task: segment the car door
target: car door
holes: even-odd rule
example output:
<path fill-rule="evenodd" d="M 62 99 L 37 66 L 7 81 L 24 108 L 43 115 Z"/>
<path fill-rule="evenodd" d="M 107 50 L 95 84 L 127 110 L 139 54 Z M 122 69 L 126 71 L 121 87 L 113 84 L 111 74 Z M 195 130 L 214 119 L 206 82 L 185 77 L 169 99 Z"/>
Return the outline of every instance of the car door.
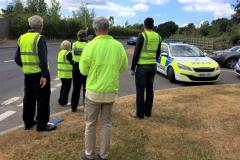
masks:
<path fill-rule="evenodd" d="M 169 54 L 169 50 L 167 45 L 166 44 L 162 44 L 161 47 L 161 51 L 160 56 L 157 62 L 158 62 L 157 65 L 158 71 L 164 74 L 166 74 L 166 65 Z"/>

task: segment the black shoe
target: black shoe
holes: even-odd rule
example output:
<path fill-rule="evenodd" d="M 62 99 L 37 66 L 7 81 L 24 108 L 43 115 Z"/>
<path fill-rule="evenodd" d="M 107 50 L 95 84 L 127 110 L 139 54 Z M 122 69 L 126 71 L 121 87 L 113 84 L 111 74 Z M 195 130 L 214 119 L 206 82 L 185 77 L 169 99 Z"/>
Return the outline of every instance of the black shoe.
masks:
<path fill-rule="evenodd" d="M 136 116 L 138 115 L 134 112 L 130 113 L 129 112 L 130 117 L 138 119 L 144 119 L 144 117 L 142 117 Z"/>
<path fill-rule="evenodd" d="M 146 117 L 149 118 L 151 117 L 151 115 L 147 115 L 145 114 Z"/>
<path fill-rule="evenodd" d="M 44 131 L 52 131 L 56 129 L 56 126 L 54 125 L 49 125 L 49 124 L 45 127 L 37 127 L 37 131 L 39 132 Z"/>
<path fill-rule="evenodd" d="M 76 112 L 78 110 L 76 108 L 72 108 L 72 112 Z"/>
<path fill-rule="evenodd" d="M 93 160 L 95 159 L 91 159 L 86 156 L 85 151 L 81 151 L 80 156 L 80 160 Z"/>
<path fill-rule="evenodd" d="M 36 125 L 36 121 L 32 122 L 34 123 L 25 124 L 25 130 L 29 130 L 35 126 Z"/>
<path fill-rule="evenodd" d="M 101 157 L 98 153 L 97 157 L 98 155 L 98 160 L 109 160 L 107 159 L 101 158 Z"/>

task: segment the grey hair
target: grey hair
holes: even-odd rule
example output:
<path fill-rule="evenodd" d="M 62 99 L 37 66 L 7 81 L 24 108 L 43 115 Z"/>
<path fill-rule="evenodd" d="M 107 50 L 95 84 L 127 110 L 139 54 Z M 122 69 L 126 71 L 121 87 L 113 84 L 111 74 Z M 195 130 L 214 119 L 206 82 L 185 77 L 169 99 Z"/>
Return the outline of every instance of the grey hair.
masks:
<path fill-rule="evenodd" d="M 30 27 L 33 29 L 40 29 L 43 25 L 43 18 L 37 15 L 35 15 L 33 16 L 28 18 L 28 22 Z"/>
<path fill-rule="evenodd" d="M 107 18 L 100 16 L 102 17 L 96 17 L 93 22 L 93 28 L 96 30 L 108 31 L 109 27 L 109 22 Z"/>

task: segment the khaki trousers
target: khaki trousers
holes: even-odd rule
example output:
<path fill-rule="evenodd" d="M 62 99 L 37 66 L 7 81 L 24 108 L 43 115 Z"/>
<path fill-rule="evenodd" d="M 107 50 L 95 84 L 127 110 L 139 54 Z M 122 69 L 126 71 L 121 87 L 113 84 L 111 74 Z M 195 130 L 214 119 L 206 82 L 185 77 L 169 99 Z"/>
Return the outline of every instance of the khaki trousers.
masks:
<path fill-rule="evenodd" d="M 85 128 L 85 153 L 88 158 L 93 159 L 95 156 L 96 136 L 96 126 L 99 114 L 100 114 L 101 129 L 100 138 L 100 149 L 99 154 L 102 158 L 107 159 L 110 145 L 111 127 L 111 119 L 113 102 L 111 103 L 101 103 L 92 101 L 87 98 L 86 97 L 85 111 L 84 109 L 86 127 Z"/>

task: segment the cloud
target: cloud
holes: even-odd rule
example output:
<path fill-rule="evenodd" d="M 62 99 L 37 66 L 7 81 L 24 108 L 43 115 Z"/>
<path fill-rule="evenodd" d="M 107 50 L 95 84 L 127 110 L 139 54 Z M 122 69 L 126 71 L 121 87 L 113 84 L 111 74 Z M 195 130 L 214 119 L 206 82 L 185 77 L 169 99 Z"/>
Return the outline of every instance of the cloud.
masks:
<path fill-rule="evenodd" d="M 118 4 L 113 2 L 96 0 L 89 0 L 86 5 L 89 7 L 87 8 L 94 9 L 108 11 L 117 16 L 122 17 L 134 17 L 136 14 L 136 12 L 144 12 L 148 11 L 149 7 L 145 4 L 141 3 L 134 4 L 133 6 L 123 5 Z M 79 8 L 82 4 L 80 0 L 78 0 L 78 3 L 76 3 L 76 0 L 60 0 L 60 1 L 62 8 L 63 9 L 71 11 L 75 11 L 79 9 Z"/>
<path fill-rule="evenodd" d="M 146 3 L 144 4 L 149 3 L 157 5 L 161 5 L 166 3 L 170 1 L 168 0 L 131 0 L 132 2 L 141 3 Z"/>
<path fill-rule="evenodd" d="M 140 11 L 144 12 L 148 11 L 149 7 L 147 5 L 140 3 L 138 4 L 137 4 L 132 7 L 134 11 Z"/>
<path fill-rule="evenodd" d="M 178 0 L 178 2 L 183 4 L 185 5 L 181 8 L 185 11 L 190 12 L 210 13 L 212 13 L 215 19 L 220 18 L 226 17 L 230 17 L 234 12 L 233 7 L 232 9 L 231 4 L 223 2 L 225 1 L 223 0 L 187 0 Z"/>

